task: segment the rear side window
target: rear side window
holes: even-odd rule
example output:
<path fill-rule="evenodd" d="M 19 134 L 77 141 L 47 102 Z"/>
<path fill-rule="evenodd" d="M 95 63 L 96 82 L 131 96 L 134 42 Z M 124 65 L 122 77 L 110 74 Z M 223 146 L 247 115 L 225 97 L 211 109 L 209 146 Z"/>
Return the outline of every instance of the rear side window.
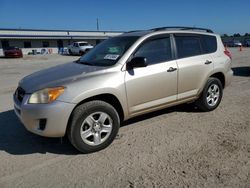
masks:
<path fill-rule="evenodd" d="M 202 54 L 202 50 L 201 41 L 199 36 L 175 36 L 176 44 L 177 48 L 178 58 L 183 58 L 187 57 L 194 56 Z"/>
<path fill-rule="evenodd" d="M 202 36 L 202 46 L 205 54 L 206 53 L 213 53 L 217 51 L 217 41 L 215 36 L 203 35 Z"/>
<path fill-rule="evenodd" d="M 147 41 L 141 45 L 134 55 L 134 57 L 145 57 L 147 60 L 147 62 L 149 65 L 158 63 L 165 62 L 172 59 L 171 45 L 170 38 L 171 37 L 166 37 L 162 38 L 158 38 Z"/>

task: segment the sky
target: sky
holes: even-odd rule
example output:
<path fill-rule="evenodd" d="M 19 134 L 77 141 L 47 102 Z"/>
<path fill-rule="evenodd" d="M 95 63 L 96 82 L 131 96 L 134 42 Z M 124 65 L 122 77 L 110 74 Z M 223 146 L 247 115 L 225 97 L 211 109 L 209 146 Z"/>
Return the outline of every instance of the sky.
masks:
<path fill-rule="evenodd" d="M 209 28 L 220 34 L 225 34 L 242 33 L 240 34 L 250 33 L 250 0 L 157 0 L 146 0 L 142 1 L 138 0 L 75 0 L 0 0 L 0 28 L 44 29 L 96 30 L 96 20 L 98 17 L 100 30 L 125 31 L 147 29 L 156 27 L 171 26 L 192 26 Z"/>

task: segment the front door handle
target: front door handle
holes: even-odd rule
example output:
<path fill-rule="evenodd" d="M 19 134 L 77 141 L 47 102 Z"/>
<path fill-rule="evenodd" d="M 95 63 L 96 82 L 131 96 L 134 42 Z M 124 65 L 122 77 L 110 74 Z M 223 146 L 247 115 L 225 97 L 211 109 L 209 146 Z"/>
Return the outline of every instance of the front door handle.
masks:
<path fill-rule="evenodd" d="M 170 67 L 167 71 L 168 72 L 172 72 L 177 70 L 177 68 Z"/>
<path fill-rule="evenodd" d="M 213 62 L 208 60 L 204 63 L 207 65 L 212 63 Z"/>

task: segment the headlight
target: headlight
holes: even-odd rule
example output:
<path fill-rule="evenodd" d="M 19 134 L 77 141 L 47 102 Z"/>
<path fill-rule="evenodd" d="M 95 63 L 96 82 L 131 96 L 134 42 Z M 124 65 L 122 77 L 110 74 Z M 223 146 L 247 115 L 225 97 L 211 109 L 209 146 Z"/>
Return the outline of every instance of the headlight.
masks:
<path fill-rule="evenodd" d="M 33 93 L 30 97 L 29 99 L 29 103 L 34 104 L 42 103 L 44 104 L 46 103 L 50 103 L 57 99 L 64 91 L 65 88 L 63 87 L 56 87 L 54 88 L 46 88 Z"/>

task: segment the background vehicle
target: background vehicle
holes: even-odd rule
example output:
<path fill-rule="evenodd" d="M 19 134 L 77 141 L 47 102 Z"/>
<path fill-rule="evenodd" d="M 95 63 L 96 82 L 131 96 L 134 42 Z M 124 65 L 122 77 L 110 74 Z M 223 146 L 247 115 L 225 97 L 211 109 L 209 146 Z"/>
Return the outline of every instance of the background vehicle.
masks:
<path fill-rule="evenodd" d="M 14 58 L 22 58 L 23 56 L 22 50 L 17 47 L 12 46 L 10 47 L 5 50 L 4 49 L 4 53 L 5 57 Z"/>
<path fill-rule="evenodd" d="M 242 46 L 242 43 L 238 40 L 234 40 L 227 42 L 227 46 L 230 47 L 238 47 Z"/>
<path fill-rule="evenodd" d="M 244 46 L 249 47 L 250 47 L 250 39 L 246 39 L 244 42 Z"/>
<path fill-rule="evenodd" d="M 68 51 L 70 55 L 82 55 L 86 53 L 88 51 L 94 47 L 88 43 L 84 41 L 80 41 L 82 42 L 75 42 L 72 44 L 68 46 Z"/>
<path fill-rule="evenodd" d="M 183 103 L 194 102 L 201 111 L 211 111 L 217 108 L 221 101 L 224 89 L 231 81 L 232 76 L 230 52 L 225 49 L 219 35 L 214 34 L 208 29 L 184 27 L 164 27 L 145 31 L 131 32 L 106 40 L 75 62 L 62 65 L 35 73 L 22 79 L 14 95 L 15 112 L 29 131 L 43 136 L 54 137 L 59 137 L 67 134 L 70 141 L 75 148 L 84 153 L 94 152 L 103 149 L 112 143 L 118 132 L 121 121 L 153 111 Z"/>

